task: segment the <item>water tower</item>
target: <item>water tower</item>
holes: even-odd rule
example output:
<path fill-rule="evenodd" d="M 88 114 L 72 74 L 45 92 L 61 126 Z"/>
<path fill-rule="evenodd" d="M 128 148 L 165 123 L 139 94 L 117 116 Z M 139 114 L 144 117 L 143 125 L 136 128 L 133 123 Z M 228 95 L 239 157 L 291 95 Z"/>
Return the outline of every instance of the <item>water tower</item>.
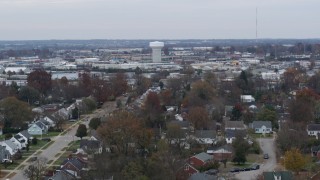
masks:
<path fill-rule="evenodd" d="M 160 63 L 161 61 L 161 50 L 164 46 L 164 43 L 162 42 L 156 41 L 154 42 L 150 42 L 150 44 L 149 44 L 152 49 L 152 62 L 155 63 Z"/>

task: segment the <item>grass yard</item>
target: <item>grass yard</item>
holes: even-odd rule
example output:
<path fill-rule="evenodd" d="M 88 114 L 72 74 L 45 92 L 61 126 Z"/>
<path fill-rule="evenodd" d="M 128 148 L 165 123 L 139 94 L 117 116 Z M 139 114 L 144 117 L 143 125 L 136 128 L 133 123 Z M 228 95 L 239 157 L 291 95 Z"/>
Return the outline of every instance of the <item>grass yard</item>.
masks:
<path fill-rule="evenodd" d="M 69 147 L 65 150 L 69 151 L 73 151 L 78 149 L 80 145 L 80 140 L 76 140 L 78 141 L 73 141 L 68 144 Z"/>
<path fill-rule="evenodd" d="M 41 149 L 46 149 L 56 141 L 50 141 L 49 143 L 42 147 L 44 148 Z"/>

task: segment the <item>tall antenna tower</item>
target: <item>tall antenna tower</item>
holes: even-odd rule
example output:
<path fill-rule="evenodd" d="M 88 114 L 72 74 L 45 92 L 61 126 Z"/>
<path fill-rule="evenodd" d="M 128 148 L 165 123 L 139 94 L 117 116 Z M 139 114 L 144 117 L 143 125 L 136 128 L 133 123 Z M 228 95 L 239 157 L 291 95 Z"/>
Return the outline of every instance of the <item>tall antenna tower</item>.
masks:
<path fill-rule="evenodd" d="M 258 9 L 256 6 L 256 44 L 257 46 L 258 36 Z"/>

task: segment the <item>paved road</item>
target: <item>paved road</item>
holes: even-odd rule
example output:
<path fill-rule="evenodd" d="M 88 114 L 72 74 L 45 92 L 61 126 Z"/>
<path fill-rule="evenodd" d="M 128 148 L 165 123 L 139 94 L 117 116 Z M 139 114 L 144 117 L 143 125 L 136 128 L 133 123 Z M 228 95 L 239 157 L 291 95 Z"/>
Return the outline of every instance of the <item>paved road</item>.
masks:
<path fill-rule="evenodd" d="M 37 155 L 39 157 L 44 157 L 48 159 L 48 161 L 52 160 L 56 160 L 55 156 L 63 150 L 63 148 L 67 147 L 70 142 L 75 140 L 79 140 L 79 138 L 75 136 L 76 131 L 78 127 L 78 123 L 71 128 L 67 134 L 59 136 L 57 136 L 53 139 L 54 143 L 48 148 L 42 151 L 41 154 Z M 80 123 L 82 123 L 88 125 L 90 119 L 95 117 L 99 117 L 103 118 L 106 117 L 112 112 L 116 109 L 116 101 L 112 102 L 106 102 L 101 109 L 98 109 L 93 113 L 82 118 L 84 121 Z M 23 175 L 23 170 L 14 170 L 17 174 L 11 178 L 9 179 L 12 180 L 21 180 L 26 179 Z M 30 163 L 27 162 L 27 158 L 22 164 L 26 166 L 24 167 L 27 168 Z M 120 97 L 120 100 L 124 102 L 121 103 L 124 103 L 125 97 Z"/>
<path fill-rule="evenodd" d="M 42 151 L 42 153 L 37 156 L 40 157 L 44 157 L 49 160 L 55 160 L 55 156 L 64 148 L 67 147 L 70 142 L 74 140 L 79 140 L 79 138 L 74 136 L 78 127 L 78 125 L 75 125 L 67 134 L 59 136 L 57 136 L 53 139 L 54 141 L 54 143 L 46 149 Z M 23 175 L 23 170 L 19 170 L 21 171 L 17 171 L 17 174 L 10 179 L 12 180 L 21 180 L 26 179 Z M 29 163 L 25 162 L 24 163 L 26 168 L 28 167 Z M 84 122 L 84 124 L 88 123 L 89 122 Z"/>
<path fill-rule="evenodd" d="M 235 175 L 236 179 L 245 180 L 256 180 L 258 175 L 261 174 L 266 171 L 273 171 L 276 166 L 277 165 L 275 151 L 275 144 L 274 146 L 275 139 L 273 138 L 260 138 L 256 140 L 258 141 L 263 152 L 263 154 L 267 153 L 269 155 L 269 159 L 265 160 L 264 160 L 263 164 L 260 164 L 260 169 L 258 170 L 241 172 Z"/>

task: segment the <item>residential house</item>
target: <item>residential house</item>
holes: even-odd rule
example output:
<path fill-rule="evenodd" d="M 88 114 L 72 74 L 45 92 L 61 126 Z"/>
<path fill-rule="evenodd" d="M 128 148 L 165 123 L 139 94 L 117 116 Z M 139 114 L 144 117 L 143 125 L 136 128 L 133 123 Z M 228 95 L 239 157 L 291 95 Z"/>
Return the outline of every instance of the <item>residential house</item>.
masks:
<path fill-rule="evenodd" d="M 272 126 L 271 121 L 253 121 L 253 122 L 249 124 L 249 128 L 253 129 L 255 133 L 260 134 L 268 134 L 272 132 Z"/>
<path fill-rule="evenodd" d="M 214 130 L 196 130 L 194 134 L 194 139 L 200 144 L 205 144 L 210 145 L 215 144 L 217 140 L 216 139 L 216 131 Z"/>
<path fill-rule="evenodd" d="M 197 172 L 199 173 L 195 173 L 191 175 L 188 179 L 189 180 L 218 180 L 217 176 L 204 173 L 201 173 Z"/>
<path fill-rule="evenodd" d="M 86 140 L 84 139 L 80 141 L 80 147 L 85 153 L 90 154 L 95 154 L 100 153 L 98 154 L 102 153 L 102 146 L 100 141 L 94 140 Z"/>
<path fill-rule="evenodd" d="M 225 123 L 225 130 L 245 130 L 246 128 L 243 122 L 244 121 L 234 121 L 226 120 Z"/>
<path fill-rule="evenodd" d="M 43 120 L 47 122 L 49 125 L 49 127 L 55 127 L 55 119 L 52 115 L 48 115 L 44 117 Z"/>
<path fill-rule="evenodd" d="M 73 157 L 75 158 L 69 158 L 64 161 L 61 166 L 61 169 L 66 171 L 75 176 L 76 177 L 80 177 L 82 172 L 82 171 L 86 170 L 87 163 L 83 160 L 77 157 Z"/>
<path fill-rule="evenodd" d="M 246 133 L 246 132 L 247 131 L 243 130 L 227 129 L 225 132 L 225 137 L 227 144 L 232 144 L 233 140 L 236 140 L 234 139 L 238 136 L 236 135 L 242 135 L 240 136 L 245 137 Z"/>
<path fill-rule="evenodd" d="M 0 141 L 0 145 L 6 148 L 6 149 L 10 154 L 12 156 L 16 153 L 17 153 L 19 149 L 17 145 L 15 144 L 10 140 L 6 140 L 1 142 Z"/>
<path fill-rule="evenodd" d="M 3 159 L 11 159 L 11 155 L 9 151 L 7 150 L 5 146 L 0 146 L 0 161 L 1 163 Z"/>
<path fill-rule="evenodd" d="M 48 178 L 48 180 L 74 180 L 77 178 L 69 172 L 65 170 L 60 170 L 56 172 L 53 176 Z"/>
<path fill-rule="evenodd" d="M 292 172 L 288 171 L 275 171 L 271 172 L 263 172 L 263 179 L 266 180 L 293 180 L 293 176 Z"/>
<path fill-rule="evenodd" d="M 176 179 L 179 180 L 186 180 L 191 176 L 196 173 L 199 173 L 199 171 L 200 170 L 196 169 L 206 165 L 208 163 L 213 161 L 213 160 L 212 156 L 206 153 L 203 152 L 189 158 L 187 163 L 186 163 L 180 168 L 178 170 L 176 174 Z"/>
<path fill-rule="evenodd" d="M 311 156 L 314 157 L 318 157 L 316 158 L 320 159 L 320 145 L 318 146 L 312 146 L 311 149 Z"/>
<path fill-rule="evenodd" d="M 36 122 L 30 125 L 28 129 L 28 133 L 31 135 L 42 135 L 47 133 L 48 131 L 48 126 L 43 123 L 40 121 L 36 121 Z"/>
<path fill-rule="evenodd" d="M 228 145 L 225 145 L 218 147 L 215 148 L 211 147 L 207 149 L 207 153 L 213 156 L 213 159 L 217 161 L 221 161 L 226 159 L 230 160 L 233 154 L 233 148 L 232 146 L 227 144 Z"/>
<path fill-rule="evenodd" d="M 10 139 L 11 142 L 15 144 L 18 148 L 20 151 L 23 147 L 23 145 L 21 145 L 25 143 L 21 143 L 17 138 L 20 138 L 16 135 L 11 138 Z"/>
<path fill-rule="evenodd" d="M 197 168 L 198 167 L 200 167 L 206 165 L 208 163 L 213 161 L 213 159 L 212 155 L 210 155 L 204 152 L 200 153 L 189 158 L 189 164 Z"/>
<path fill-rule="evenodd" d="M 19 139 L 24 139 L 27 144 L 29 139 L 30 140 L 32 136 L 29 134 L 27 130 L 24 130 L 20 132 L 16 135 L 18 135 L 22 138 Z"/>
<path fill-rule="evenodd" d="M 315 136 L 318 140 L 318 135 L 320 132 L 320 124 L 310 124 L 308 125 L 307 126 L 307 132 L 309 136 Z"/>
<path fill-rule="evenodd" d="M 198 170 L 194 167 L 191 165 L 187 163 L 185 165 L 178 169 L 177 173 L 176 174 L 176 180 L 186 180 L 191 176 L 196 173 L 199 173 L 199 170 Z"/>
<path fill-rule="evenodd" d="M 241 95 L 240 98 L 241 102 L 246 103 L 250 103 L 255 101 L 255 98 L 251 95 Z"/>

